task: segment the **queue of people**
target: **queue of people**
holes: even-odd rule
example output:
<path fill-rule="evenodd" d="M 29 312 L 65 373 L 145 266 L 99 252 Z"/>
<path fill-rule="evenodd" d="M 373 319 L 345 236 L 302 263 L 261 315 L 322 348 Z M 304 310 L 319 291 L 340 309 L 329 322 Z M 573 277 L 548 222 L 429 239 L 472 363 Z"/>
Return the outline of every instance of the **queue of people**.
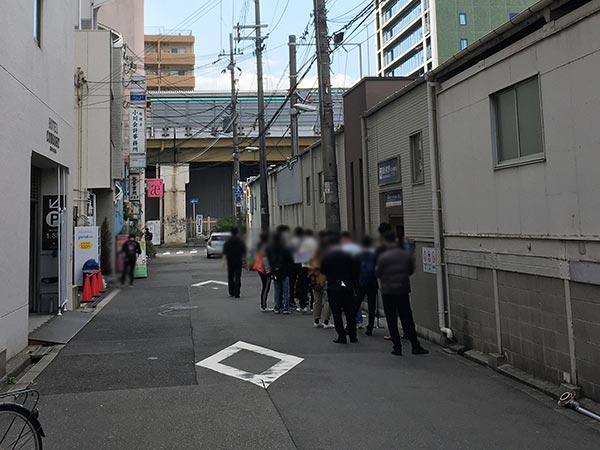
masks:
<path fill-rule="evenodd" d="M 249 269 L 257 272 L 261 281 L 260 304 L 261 311 L 287 315 L 294 311 L 305 314 L 312 312 L 314 328 L 335 328 L 337 335 L 334 343 L 343 344 L 359 342 L 357 330 L 363 328 L 362 303 L 367 300 L 367 323 L 365 335 L 372 337 L 379 310 L 377 300 L 380 292 L 393 350 L 391 354 L 402 355 L 402 340 L 398 326 L 400 318 L 405 338 L 412 344 L 412 354 L 422 355 L 429 352 L 421 346 L 417 336 L 410 303 L 410 277 L 415 270 L 414 249 L 393 233 L 389 224 L 383 224 L 377 229 L 380 235 L 377 241 L 369 237 L 363 238 L 360 245 L 354 241 L 349 233 L 320 232 L 317 237 L 311 230 L 293 229 L 281 224 L 271 235 L 262 233 L 254 252 L 254 261 Z M 232 230 L 232 236 L 224 245 L 224 254 L 227 264 L 230 295 L 239 299 L 241 269 L 246 249 L 236 230 Z M 268 301 L 271 286 L 274 286 L 274 308 L 269 308 Z"/>

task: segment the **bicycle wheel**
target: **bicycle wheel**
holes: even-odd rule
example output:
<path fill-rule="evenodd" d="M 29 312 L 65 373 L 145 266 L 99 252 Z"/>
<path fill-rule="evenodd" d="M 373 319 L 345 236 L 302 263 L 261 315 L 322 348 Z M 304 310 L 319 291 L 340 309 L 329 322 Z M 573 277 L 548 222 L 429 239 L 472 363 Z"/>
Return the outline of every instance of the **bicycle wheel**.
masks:
<path fill-rule="evenodd" d="M 6 403 L 0 405 L 0 450 L 42 450 L 41 428 L 37 420 L 28 409 L 18 404 Z"/>

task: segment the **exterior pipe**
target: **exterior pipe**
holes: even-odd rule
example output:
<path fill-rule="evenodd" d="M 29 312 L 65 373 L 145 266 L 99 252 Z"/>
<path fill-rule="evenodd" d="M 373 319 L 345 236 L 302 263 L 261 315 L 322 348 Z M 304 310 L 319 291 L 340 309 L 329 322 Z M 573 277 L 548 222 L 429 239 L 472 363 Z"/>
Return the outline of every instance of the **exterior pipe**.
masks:
<path fill-rule="evenodd" d="M 428 110 L 430 137 L 430 159 L 432 187 L 432 208 L 434 227 L 434 244 L 436 260 L 436 279 L 438 310 L 438 320 L 440 332 L 449 340 L 453 340 L 454 335 L 449 326 L 447 311 L 447 302 L 445 284 L 445 267 L 443 254 L 442 215 L 440 184 L 439 155 L 438 142 L 437 113 L 436 88 L 438 85 L 428 80 L 427 87 Z"/>
<path fill-rule="evenodd" d="M 362 137 L 361 148 L 363 164 L 363 180 L 368 180 L 369 171 L 368 150 L 368 134 L 366 118 L 363 116 L 361 119 L 361 135 Z M 372 233 L 371 212 L 370 183 L 364 183 L 364 195 L 363 202 L 364 216 L 366 219 L 367 223 L 363 224 L 367 234 Z"/>
<path fill-rule="evenodd" d="M 563 407 L 572 409 L 590 418 L 600 422 L 600 416 L 594 412 L 582 407 L 579 402 L 575 401 L 575 394 L 569 391 L 562 394 L 558 401 L 558 405 Z"/>

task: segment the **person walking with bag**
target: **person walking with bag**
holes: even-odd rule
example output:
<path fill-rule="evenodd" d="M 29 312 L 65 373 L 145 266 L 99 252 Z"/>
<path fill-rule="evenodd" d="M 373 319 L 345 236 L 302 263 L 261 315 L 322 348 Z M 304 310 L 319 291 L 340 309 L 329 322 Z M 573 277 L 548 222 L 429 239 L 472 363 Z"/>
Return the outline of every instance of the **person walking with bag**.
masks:
<path fill-rule="evenodd" d="M 417 337 L 415 325 L 410 303 L 410 276 L 414 273 L 415 267 L 414 258 L 412 254 L 404 248 L 402 244 L 397 244 L 395 234 L 387 233 L 383 238 L 389 249 L 380 255 L 375 271 L 380 284 L 385 315 L 393 346 L 392 355 L 402 356 L 402 350 L 401 339 L 398 327 L 398 318 L 400 318 L 405 335 L 412 345 L 412 353 L 418 355 L 430 353 L 422 347 Z"/>
<path fill-rule="evenodd" d="M 266 254 L 269 238 L 268 233 L 261 233 L 257 247 L 256 260 L 250 269 L 257 272 L 261 280 L 261 311 L 266 312 L 273 311 L 273 309 L 267 306 L 268 297 L 272 280 L 271 272 Z"/>

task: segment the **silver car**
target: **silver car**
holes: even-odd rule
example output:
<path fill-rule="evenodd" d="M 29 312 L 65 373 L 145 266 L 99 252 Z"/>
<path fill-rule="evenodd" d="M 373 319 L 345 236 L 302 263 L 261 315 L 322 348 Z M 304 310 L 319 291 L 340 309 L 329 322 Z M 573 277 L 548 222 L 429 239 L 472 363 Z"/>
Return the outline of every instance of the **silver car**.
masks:
<path fill-rule="evenodd" d="M 223 247 L 225 242 L 232 234 L 228 232 L 213 232 L 207 240 L 206 250 L 206 254 L 207 258 L 211 258 L 213 256 L 223 256 Z"/>

